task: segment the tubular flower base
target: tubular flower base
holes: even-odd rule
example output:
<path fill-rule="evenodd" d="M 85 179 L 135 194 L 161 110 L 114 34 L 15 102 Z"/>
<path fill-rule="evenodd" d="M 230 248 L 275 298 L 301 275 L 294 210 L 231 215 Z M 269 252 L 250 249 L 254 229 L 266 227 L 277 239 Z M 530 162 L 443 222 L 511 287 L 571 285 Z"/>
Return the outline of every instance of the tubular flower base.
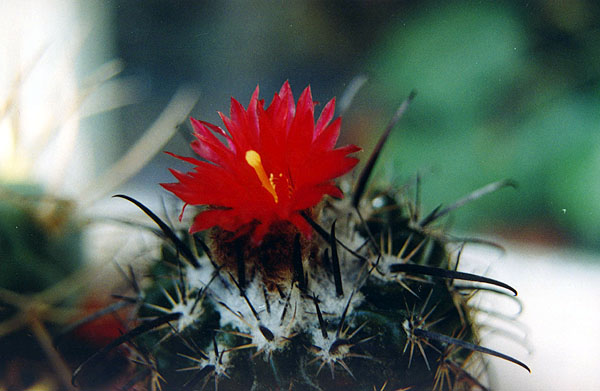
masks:
<path fill-rule="evenodd" d="M 507 360 L 528 370 L 526 365 L 514 358 L 483 346 L 478 339 L 477 314 L 486 310 L 479 306 L 480 296 L 492 300 L 516 300 L 516 290 L 503 282 L 457 270 L 463 246 L 473 239 L 464 239 L 462 244 L 439 228 L 440 218 L 468 202 L 512 183 L 504 180 L 484 187 L 445 208 L 423 215 L 417 203 L 397 189 L 368 188 L 366 184 L 390 129 L 408 106 L 409 99 L 399 109 L 359 176 L 349 200 L 342 198 L 332 179 L 349 171 L 357 161 L 347 155 L 358 150 L 355 146 L 333 149 L 341 127 L 339 119 L 332 122 L 334 102 L 328 103 L 314 126 L 311 93 L 306 88 L 295 107 L 287 82 L 265 110 L 256 90 L 246 111 L 234 99 L 230 119 L 222 116 L 228 131 L 192 119 L 197 139 L 192 146 L 205 161 L 182 157 L 196 166 L 191 174 L 174 173 L 180 183 L 162 185 L 190 204 L 208 206 L 189 227 L 174 230 L 140 202 L 123 194 L 118 196 L 135 204 L 159 226 L 165 239 L 160 254 L 139 283 L 132 269 L 127 277 L 135 294 L 118 296 L 125 302 L 137 304 L 137 318 L 122 334 L 80 364 L 73 374 L 73 384 L 83 384 L 108 354 L 127 345 L 137 370 L 122 389 L 132 390 L 281 391 L 488 390 L 485 358 Z M 335 196 L 316 207 L 325 194 Z"/>
<path fill-rule="evenodd" d="M 341 198 L 343 193 L 332 183 L 334 179 L 348 172 L 357 164 L 358 159 L 347 156 L 361 149 L 353 145 L 334 149 L 339 135 L 341 122 L 339 118 L 332 121 L 335 108 L 334 99 L 326 104 L 316 124 L 314 120 L 314 105 L 309 86 L 304 90 L 296 106 L 288 81 L 275 96 L 268 108 L 264 108 L 264 101 L 258 99 L 259 87 L 255 90 L 247 109 L 232 97 L 230 118 L 219 112 L 228 132 L 217 126 L 193 119 L 191 121 L 196 139 L 190 146 L 203 160 L 172 155 L 195 165 L 194 171 L 185 174 L 175 170 L 170 170 L 179 182 L 161 185 L 189 205 L 207 205 L 207 209 L 197 215 L 190 229 L 190 234 L 216 226 L 226 231 L 236 232 L 245 228 L 253 230 L 252 241 L 259 244 L 274 222 L 288 221 L 298 228 L 305 236 L 310 237 L 312 229 L 299 212 L 315 207 L 325 195 Z M 224 145 L 218 137 L 225 140 Z"/>

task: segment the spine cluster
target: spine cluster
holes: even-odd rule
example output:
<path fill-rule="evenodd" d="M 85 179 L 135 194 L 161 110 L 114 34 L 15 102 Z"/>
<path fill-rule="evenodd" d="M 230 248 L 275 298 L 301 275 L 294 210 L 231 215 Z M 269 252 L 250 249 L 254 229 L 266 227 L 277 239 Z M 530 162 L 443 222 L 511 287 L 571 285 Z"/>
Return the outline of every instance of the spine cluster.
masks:
<path fill-rule="evenodd" d="M 494 295 L 516 296 L 516 290 L 503 282 L 457 270 L 462 249 L 469 240 L 451 239 L 435 224 L 447 214 L 468 202 L 513 183 L 503 180 L 483 187 L 444 209 L 438 208 L 423 216 L 417 204 L 401 191 L 367 189 L 368 179 L 390 131 L 406 109 L 411 97 L 398 110 L 357 180 L 347 200 L 326 199 L 317 206 L 300 212 L 303 222 L 312 228 L 312 236 L 300 231 L 297 223 L 274 222 L 258 243 L 251 231 L 232 233 L 217 227 L 200 233 L 177 233 L 140 202 L 127 196 L 119 196 L 135 204 L 159 226 L 164 242 L 161 257 L 151 266 L 147 278 L 140 282 L 132 272 L 129 278 L 135 295 L 121 299 L 136 305 L 136 321 L 127 332 L 84 361 L 73 373 L 74 384 L 89 376 L 90 369 L 117 347 L 128 345 L 133 368 L 122 389 L 296 391 L 303 390 L 333 391 L 396 390 L 486 390 L 484 356 L 504 359 L 529 370 L 525 364 L 511 357 L 480 345 L 472 298 L 483 289 Z M 450 252 L 450 241 L 459 244 Z"/>
<path fill-rule="evenodd" d="M 139 385 L 154 381 L 164 389 L 245 390 L 349 390 L 418 389 L 484 389 L 481 355 L 486 354 L 506 359 L 526 368 L 520 361 L 477 345 L 477 327 L 472 323 L 473 310 L 469 303 L 482 284 L 495 286 L 497 294 L 514 295 L 514 289 L 504 283 L 484 277 L 455 271 L 460 254 L 450 253 L 443 233 L 434 229 L 431 222 L 421 226 L 414 205 L 387 192 L 373 193 L 361 202 L 358 214 L 348 201 L 328 200 L 316 218 L 305 216 L 315 228 L 315 236 L 309 241 L 301 241 L 298 233 L 279 246 L 288 246 L 291 259 L 278 260 L 292 269 L 287 278 L 265 274 L 262 267 L 249 265 L 246 257 L 256 257 L 239 247 L 240 268 L 219 258 L 224 252 L 212 241 L 220 235 L 179 237 L 160 219 L 136 200 L 125 197 L 139 206 L 158 223 L 167 239 L 162 258 L 152 267 L 150 281 L 137 290 L 139 324 L 98 355 L 93 356 L 75 372 L 75 382 L 95 360 L 117 345 L 129 344 L 140 357 L 132 378 Z M 267 234 L 263 245 L 272 247 Z"/>

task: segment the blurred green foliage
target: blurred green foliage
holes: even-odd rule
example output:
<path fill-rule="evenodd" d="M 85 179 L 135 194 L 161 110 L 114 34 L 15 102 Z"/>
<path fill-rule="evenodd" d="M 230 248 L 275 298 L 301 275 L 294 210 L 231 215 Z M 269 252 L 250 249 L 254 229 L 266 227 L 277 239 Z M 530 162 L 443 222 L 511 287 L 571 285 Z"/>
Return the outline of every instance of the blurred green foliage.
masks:
<path fill-rule="evenodd" d="M 466 192 L 499 178 L 511 177 L 521 185 L 518 193 L 489 197 L 465 208 L 457 225 L 466 229 L 488 229 L 500 221 L 512 230 L 516 238 L 523 227 L 537 232 L 537 239 L 548 242 L 573 240 L 594 246 L 600 229 L 600 203 L 597 169 L 593 169 L 599 158 L 600 116 L 597 86 L 600 68 L 591 66 L 600 47 L 600 33 L 595 24 L 581 25 L 582 21 L 569 19 L 570 4 L 538 3 L 538 10 L 496 2 L 456 2 L 441 7 L 420 9 L 408 21 L 390 25 L 385 39 L 375 52 L 371 62 L 373 72 L 379 80 L 386 82 L 378 92 L 383 97 L 399 96 L 413 86 L 419 90 L 418 98 L 411 111 L 409 124 L 395 137 L 387 155 L 394 164 L 387 177 L 406 177 L 406 173 L 434 167 L 429 174 L 425 169 L 424 202 L 432 208 L 441 200 L 449 202 Z M 544 20 L 556 29 L 543 35 L 536 34 L 531 18 L 552 15 L 549 11 L 556 11 L 562 20 Z M 553 42 L 546 42 L 551 34 L 557 34 Z M 551 58 L 557 55 L 568 58 Z"/>
<path fill-rule="evenodd" d="M 0 183 L 0 257 L 2 268 L 0 275 L 0 288 L 20 293 L 37 293 L 51 287 L 80 268 L 83 261 L 81 224 L 74 220 L 72 214 L 72 205 L 67 202 L 53 199 L 45 195 L 41 187 L 29 184 L 10 184 Z M 50 209 L 53 213 L 43 217 L 41 211 Z M 3 312 L 0 316 L 0 322 L 7 315 Z"/>

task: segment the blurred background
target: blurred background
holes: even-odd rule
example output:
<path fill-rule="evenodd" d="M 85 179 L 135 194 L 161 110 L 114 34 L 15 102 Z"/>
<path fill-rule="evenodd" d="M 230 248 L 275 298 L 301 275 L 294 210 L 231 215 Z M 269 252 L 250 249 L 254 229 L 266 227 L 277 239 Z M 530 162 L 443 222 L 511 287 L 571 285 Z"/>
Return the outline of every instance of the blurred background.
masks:
<path fill-rule="evenodd" d="M 135 144 L 182 88 L 193 89 L 198 95 L 190 115 L 219 125 L 217 111 L 227 112 L 232 95 L 245 106 L 257 84 L 267 103 L 285 80 L 289 80 L 296 97 L 310 83 L 315 100 L 325 103 L 333 96 L 340 97 L 357 76 L 367 79 L 343 117 L 341 144 L 351 142 L 363 147 L 365 159 L 398 105 L 415 88 L 417 97 L 386 146 L 378 167 L 377 182 L 403 184 L 420 175 L 423 210 L 427 213 L 441 203 L 447 205 L 466 194 L 493 181 L 510 177 L 519 184 L 518 189 L 505 189 L 469 204 L 449 218 L 452 230 L 496 238 L 509 249 L 506 255 L 495 260 L 490 273 L 517 287 L 526 306 L 522 321 L 530 331 L 531 355 L 518 345 L 512 353 L 533 367 L 530 375 L 503 363 L 497 364 L 501 379 L 513 378 L 503 389 L 600 389 L 600 376 L 593 368 L 600 360 L 600 345 L 597 332 L 600 268 L 600 5 L 594 0 L 548 1 L 261 1 L 50 1 L 4 1 L 0 7 L 2 25 L 0 69 L 0 104 L 8 98 L 9 86 L 28 64 L 47 63 L 54 50 L 79 42 L 66 55 L 71 61 L 59 66 L 60 79 L 50 73 L 61 93 L 78 90 L 91 72 L 107 63 L 119 68 L 117 80 L 105 84 L 80 107 L 70 161 L 64 170 L 62 191 L 76 198 L 88 180 L 101 175 Z M 173 181 L 166 167 L 186 167 L 159 152 L 132 179 L 101 198 L 95 208 L 105 211 L 117 206 L 108 196 L 121 191 L 152 205 L 166 196 L 156 183 Z M 63 107 L 50 93 L 40 103 L 40 89 L 32 90 L 31 118 L 21 115 L 21 125 L 41 120 L 41 110 L 57 111 Z M 183 121 L 178 132 L 162 149 L 189 156 L 189 125 Z M 9 176 L 16 158 L 9 158 L 10 136 L 0 132 L 0 174 Z M 33 170 L 42 181 L 54 174 Z M 47 159 L 38 165 L 48 169 Z"/>
<path fill-rule="evenodd" d="M 597 205 L 600 177 L 593 174 L 600 163 L 600 18 L 600 6 L 594 1 L 577 0 L 573 1 L 493 1 L 453 2 L 418 1 L 202 2 L 179 2 L 177 6 L 161 1 L 102 2 L 102 7 L 82 6 L 81 13 L 100 12 L 105 23 L 93 25 L 107 38 L 102 44 L 108 55 L 121 59 L 125 65 L 122 75 L 135 83 L 139 103 L 114 112 L 119 125 L 104 131 L 105 145 L 119 154 L 137 139 L 182 84 L 192 83 L 201 95 L 192 115 L 218 124 L 217 110 L 227 111 L 231 95 L 246 105 L 256 84 L 261 86 L 261 95 L 268 101 L 286 79 L 298 94 L 309 83 L 316 99 L 324 103 L 334 96 L 340 96 L 354 77 L 365 75 L 368 79 L 344 117 L 344 139 L 369 149 L 400 102 L 415 88 L 419 96 L 391 141 L 379 167 L 385 181 L 407 182 L 418 172 L 423 176 L 423 199 L 425 210 L 446 203 L 490 182 L 507 177 L 517 180 L 521 189 L 487 197 L 455 215 L 454 227 L 467 230 L 494 230 L 551 245 L 570 245 L 600 250 L 600 209 Z M 152 182 L 170 180 L 166 170 L 149 168 L 142 176 Z M 175 139 L 169 149 L 187 150 L 187 141 Z M 154 163 L 162 167 L 174 164 L 170 158 L 159 155 Z"/>

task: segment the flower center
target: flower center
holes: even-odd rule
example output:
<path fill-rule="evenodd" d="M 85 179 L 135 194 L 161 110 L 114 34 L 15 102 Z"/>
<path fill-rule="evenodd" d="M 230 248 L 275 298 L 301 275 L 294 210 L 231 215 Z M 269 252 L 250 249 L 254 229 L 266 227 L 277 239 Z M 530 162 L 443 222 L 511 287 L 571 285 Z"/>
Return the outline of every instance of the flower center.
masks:
<path fill-rule="evenodd" d="M 273 174 L 270 175 L 270 179 L 267 175 L 262 164 L 261 157 L 256 151 L 252 150 L 248 150 L 245 155 L 246 162 L 255 170 L 256 174 L 260 181 L 263 187 L 273 196 L 275 203 L 278 203 L 278 196 L 276 192 L 273 178 Z"/>

